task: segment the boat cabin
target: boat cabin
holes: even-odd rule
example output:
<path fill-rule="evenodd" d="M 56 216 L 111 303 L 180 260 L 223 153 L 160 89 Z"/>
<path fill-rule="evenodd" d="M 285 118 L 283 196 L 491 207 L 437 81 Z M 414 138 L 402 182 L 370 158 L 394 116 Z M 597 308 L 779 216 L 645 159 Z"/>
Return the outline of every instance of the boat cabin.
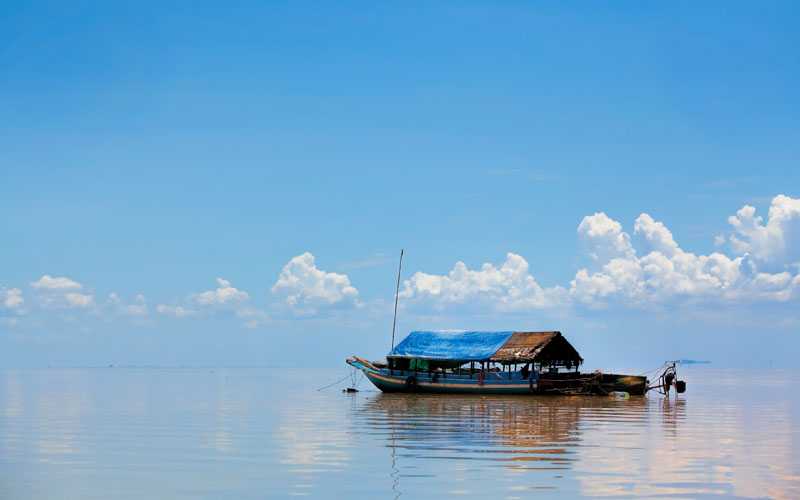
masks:
<path fill-rule="evenodd" d="M 411 333 L 387 355 L 387 367 L 391 375 L 407 372 L 418 372 L 437 373 L 443 375 L 471 375 L 478 372 L 494 372 L 512 374 L 517 373 L 525 380 L 531 371 L 552 373 L 577 371 L 583 360 L 575 348 L 557 331 L 527 332 L 478 332 L 416 331 Z"/>

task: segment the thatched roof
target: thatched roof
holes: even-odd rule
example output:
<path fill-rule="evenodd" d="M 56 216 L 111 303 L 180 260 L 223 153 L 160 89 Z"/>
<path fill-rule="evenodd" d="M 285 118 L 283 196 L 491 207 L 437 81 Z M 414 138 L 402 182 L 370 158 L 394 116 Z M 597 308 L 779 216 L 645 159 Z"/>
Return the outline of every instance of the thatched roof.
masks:
<path fill-rule="evenodd" d="M 490 361 L 507 362 L 557 362 L 561 363 L 570 362 L 576 365 L 580 364 L 583 360 L 575 348 L 557 331 L 549 331 L 547 332 L 516 332 L 491 356 Z"/>

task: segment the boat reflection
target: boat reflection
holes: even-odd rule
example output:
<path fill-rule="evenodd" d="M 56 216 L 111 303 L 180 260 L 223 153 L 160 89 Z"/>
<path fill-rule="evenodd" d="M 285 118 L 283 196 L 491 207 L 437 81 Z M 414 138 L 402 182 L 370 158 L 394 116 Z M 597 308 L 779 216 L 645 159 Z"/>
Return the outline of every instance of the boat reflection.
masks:
<path fill-rule="evenodd" d="M 492 460 L 527 460 L 526 455 L 542 453 L 548 456 L 539 458 L 549 461 L 568 462 L 569 448 L 580 441 L 580 423 L 583 418 L 594 419 L 600 414 L 608 418 L 613 414 L 632 423 L 645 419 L 648 406 L 646 398 L 633 398 L 626 400 L 580 396 L 546 396 L 542 397 L 380 394 L 365 400 L 357 409 L 370 424 L 380 429 L 393 431 L 400 447 L 411 450 L 442 450 L 479 452 L 478 445 L 501 446 L 494 453 L 511 456 L 481 457 Z M 665 410 L 665 421 L 674 420 L 677 416 L 666 417 L 672 410 Z"/>
<path fill-rule="evenodd" d="M 417 467 L 413 470 L 403 470 L 403 462 L 418 464 L 420 459 L 445 461 L 454 464 L 452 472 L 456 474 L 470 461 L 481 461 L 481 467 L 495 466 L 511 472 L 538 471 L 549 474 L 570 469 L 578 458 L 577 447 L 581 445 L 583 428 L 616 421 L 631 426 L 645 426 L 649 405 L 646 398 L 619 400 L 586 396 L 540 397 L 446 395 L 383 393 L 368 398 L 358 405 L 356 418 L 376 434 L 383 436 L 390 451 L 392 466 L 391 478 L 397 494 L 401 478 L 421 475 Z M 424 468 L 426 475 L 434 474 L 434 468 Z"/>

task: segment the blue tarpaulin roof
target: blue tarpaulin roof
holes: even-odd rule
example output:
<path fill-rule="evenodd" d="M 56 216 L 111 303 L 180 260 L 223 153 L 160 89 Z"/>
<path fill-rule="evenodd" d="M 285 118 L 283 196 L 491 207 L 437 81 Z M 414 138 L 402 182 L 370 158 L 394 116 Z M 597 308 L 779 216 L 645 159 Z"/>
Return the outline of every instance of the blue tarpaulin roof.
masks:
<path fill-rule="evenodd" d="M 457 360 L 472 361 L 488 359 L 504 345 L 512 335 L 513 331 L 413 331 L 390 352 L 388 356 L 405 357 L 439 360 Z"/>

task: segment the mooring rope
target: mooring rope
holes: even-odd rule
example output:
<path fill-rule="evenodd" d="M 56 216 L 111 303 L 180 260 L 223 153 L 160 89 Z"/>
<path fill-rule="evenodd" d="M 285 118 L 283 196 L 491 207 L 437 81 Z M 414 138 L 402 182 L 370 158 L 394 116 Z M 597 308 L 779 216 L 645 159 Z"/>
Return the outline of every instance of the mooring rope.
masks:
<path fill-rule="evenodd" d="M 364 378 L 364 373 L 360 371 L 359 371 L 357 375 L 355 375 L 354 374 L 352 387 L 356 389 L 358 389 L 359 386 L 361 382 Z"/>
<path fill-rule="evenodd" d="M 332 383 L 322 387 L 318 388 L 317 391 L 321 391 L 341 383 L 351 376 L 351 374 L 349 373 L 342 378 Z"/>
<path fill-rule="evenodd" d="M 668 362 L 663 363 L 657 367 L 648 371 L 639 374 L 639 376 L 646 376 L 663 369 L 668 365 Z"/>

